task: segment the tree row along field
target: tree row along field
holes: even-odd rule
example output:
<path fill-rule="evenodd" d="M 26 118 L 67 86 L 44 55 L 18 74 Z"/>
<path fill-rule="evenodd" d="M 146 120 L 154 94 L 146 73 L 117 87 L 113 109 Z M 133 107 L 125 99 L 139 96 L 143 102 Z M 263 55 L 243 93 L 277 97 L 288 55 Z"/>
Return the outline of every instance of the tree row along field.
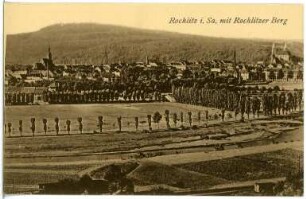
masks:
<path fill-rule="evenodd" d="M 89 105 L 71 105 L 67 106 L 61 105 L 43 105 L 49 114 L 45 115 L 38 106 L 29 107 L 25 106 L 6 107 L 5 112 L 5 137 L 33 136 L 54 135 L 66 135 L 88 133 L 122 132 L 129 131 L 148 131 L 181 127 L 191 127 L 194 125 L 201 126 L 220 121 L 233 121 L 239 118 L 244 119 L 244 113 L 248 119 L 263 117 L 259 113 L 259 109 L 252 111 L 251 107 L 253 102 L 247 98 L 244 107 L 242 111 L 226 111 L 222 109 L 202 107 L 188 104 L 168 103 L 153 103 L 147 104 L 143 103 L 137 104 Z M 292 111 L 297 111 L 297 107 L 292 106 L 289 110 L 275 106 L 270 109 L 263 107 L 263 111 L 264 115 L 271 114 L 288 114 Z M 90 115 L 87 111 L 86 110 L 90 111 Z"/>
<path fill-rule="evenodd" d="M 45 111 L 41 111 L 42 106 L 23 106 L 5 107 L 6 136 L 9 136 L 9 132 L 8 123 L 11 123 L 10 132 L 11 136 L 32 136 L 32 125 L 31 118 L 35 118 L 35 135 L 45 135 L 45 129 L 47 135 L 56 135 L 56 118 L 58 118 L 58 126 L 59 134 L 68 134 L 67 127 L 67 120 L 70 120 L 70 134 L 80 134 L 80 122 L 78 118 L 82 118 L 82 133 L 100 133 L 99 116 L 103 116 L 102 132 L 116 132 L 120 130 L 118 118 L 121 117 L 121 131 L 136 131 L 136 123 L 138 124 L 137 131 L 148 130 L 151 128 L 155 130 L 168 128 L 168 122 L 171 127 L 187 126 L 196 125 L 203 125 L 208 122 L 221 121 L 221 111 L 213 108 L 207 108 L 189 105 L 174 103 L 140 103 L 138 104 L 133 104 L 87 105 L 47 105 L 43 106 Z M 224 119 L 232 121 L 234 117 L 232 112 L 228 112 Z M 151 115 L 151 125 L 149 125 L 148 115 Z M 44 119 L 46 119 L 47 129 L 44 128 Z M 20 129 L 20 120 L 22 120 L 22 129 Z M 168 116 L 165 115 L 168 110 Z M 156 115 L 157 111 L 160 114 Z"/>
<path fill-rule="evenodd" d="M 204 135 L 207 133 L 216 132 L 214 133 L 228 132 L 223 129 L 234 129 L 237 133 L 247 131 L 251 127 L 250 124 L 240 125 L 237 127 L 233 124 L 231 125 L 227 125 L 223 127 L 214 127 L 214 126 L 203 129 L 191 130 L 193 129 L 172 132 L 170 131 L 159 131 L 152 133 L 142 133 L 128 132 L 107 134 L 81 135 L 77 135 L 72 137 L 66 136 L 58 136 L 46 137 L 42 136 L 17 139 L 8 139 L 5 141 L 6 157 L 18 158 L 19 157 L 31 157 L 35 156 L 39 157 L 50 156 L 88 156 L 102 153 L 102 156 L 108 157 L 112 155 L 119 156 L 119 158 L 125 154 L 124 152 L 128 152 L 132 154 L 139 153 L 136 151 L 146 150 L 151 151 L 161 149 L 161 150 L 166 149 L 169 147 L 180 147 L 178 145 L 187 147 L 193 145 L 198 146 L 197 142 L 203 140 L 200 135 Z M 218 143 L 207 140 L 206 143 Z M 204 141 L 201 145 L 205 145 Z M 220 140 L 221 143 L 225 141 Z M 83 157 L 84 160 L 87 157 Z M 25 159 L 22 159 L 21 162 Z"/>
<path fill-rule="evenodd" d="M 29 137 L 14 139 L 5 139 L 5 155 L 6 163 L 27 163 L 44 162 L 55 163 L 66 162 L 67 158 L 72 161 L 79 161 L 80 156 L 85 161 L 116 159 L 125 159 L 160 156 L 167 154 L 175 154 L 202 151 L 208 151 L 215 150 L 214 146 L 221 144 L 237 147 L 236 145 L 240 143 L 247 146 L 249 141 L 262 140 L 277 139 L 277 142 L 284 142 L 299 141 L 303 139 L 301 126 L 303 122 L 297 121 L 277 120 L 267 121 L 262 119 L 243 123 L 237 122 L 217 123 L 203 128 L 179 130 L 178 131 L 166 130 L 156 131 L 152 133 L 132 132 L 128 132 L 104 134 L 98 134 L 76 135 L 72 137 L 66 136 L 53 136 L 49 137 L 43 136 Z M 225 134 L 229 136 L 219 140 L 209 139 L 205 139 L 206 136 L 212 134 Z M 284 139 L 280 138 L 286 135 Z"/>

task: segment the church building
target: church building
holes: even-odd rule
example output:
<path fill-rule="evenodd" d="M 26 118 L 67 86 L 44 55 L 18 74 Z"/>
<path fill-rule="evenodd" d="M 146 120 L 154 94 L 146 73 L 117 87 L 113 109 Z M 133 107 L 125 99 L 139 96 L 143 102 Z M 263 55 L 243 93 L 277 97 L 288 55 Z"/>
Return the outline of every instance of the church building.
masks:
<path fill-rule="evenodd" d="M 48 79 L 53 77 L 53 75 L 52 71 L 53 71 L 55 66 L 53 62 L 51 50 L 50 45 L 48 48 L 48 56 L 46 58 L 42 58 L 41 62 L 38 62 L 33 65 L 33 70 L 28 73 L 30 73 L 29 75 L 37 76 L 37 75 L 41 77 L 46 77 Z"/>

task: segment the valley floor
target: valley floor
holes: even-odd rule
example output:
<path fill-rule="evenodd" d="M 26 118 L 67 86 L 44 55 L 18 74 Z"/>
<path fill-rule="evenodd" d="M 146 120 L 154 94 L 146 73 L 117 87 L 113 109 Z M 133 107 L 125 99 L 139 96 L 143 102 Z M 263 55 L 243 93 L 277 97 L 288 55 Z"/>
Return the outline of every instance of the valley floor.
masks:
<path fill-rule="evenodd" d="M 173 193 L 195 193 L 200 190 L 212 188 L 216 186 L 263 179 L 278 178 L 286 177 L 288 173 L 297 171 L 300 158 L 303 154 L 303 130 L 302 113 L 298 112 L 291 115 L 269 118 L 262 117 L 240 122 L 232 119 L 225 122 L 219 121 L 209 121 L 201 123 L 194 129 L 174 129 L 170 130 L 156 129 L 152 132 L 132 131 L 125 131 L 120 133 L 108 132 L 101 134 L 92 134 L 76 135 L 24 137 L 5 138 L 4 155 L 4 192 L 9 193 L 31 193 L 37 191 L 39 183 L 56 182 L 61 179 L 70 178 L 76 179 L 85 174 L 91 173 L 102 167 L 112 164 L 125 164 L 131 162 L 137 162 L 138 166 L 126 176 L 135 183 L 135 191 L 144 193 L 152 191 L 158 187 Z M 193 111 L 206 109 L 196 106 L 175 104 L 164 103 L 154 109 L 162 111 L 167 107 L 171 111 L 188 110 L 191 106 Z M 132 105 L 128 110 L 134 110 L 132 114 L 138 112 L 144 115 L 153 108 L 151 103 L 145 111 L 145 105 L 136 104 L 134 108 Z M 226 133 L 228 137 L 221 139 L 204 139 L 202 135 L 217 134 Z M 216 150 L 217 145 L 224 145 L 224 150 Z"/>

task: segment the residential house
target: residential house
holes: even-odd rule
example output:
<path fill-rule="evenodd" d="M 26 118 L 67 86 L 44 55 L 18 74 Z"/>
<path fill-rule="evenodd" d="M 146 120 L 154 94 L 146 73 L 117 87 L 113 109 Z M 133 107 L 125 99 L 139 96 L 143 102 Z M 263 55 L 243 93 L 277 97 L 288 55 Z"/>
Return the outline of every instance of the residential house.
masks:
<path fill-rule="evenodd" d="M 170 64 L 171 66 L 176 68 L 177 70 L 181 70 L 182 71 L 187 69 L 187 66 L 184 64 L 180 62 L 171 62 Z"/>
<path fill-rule="evenodd" d="M 248 69 L 247 71 L 246 67 L 243 67 L 240 72 L 241 76 L 242 79 L 245 80 L 249 80 L 249 74 L 250 76 Z"/>

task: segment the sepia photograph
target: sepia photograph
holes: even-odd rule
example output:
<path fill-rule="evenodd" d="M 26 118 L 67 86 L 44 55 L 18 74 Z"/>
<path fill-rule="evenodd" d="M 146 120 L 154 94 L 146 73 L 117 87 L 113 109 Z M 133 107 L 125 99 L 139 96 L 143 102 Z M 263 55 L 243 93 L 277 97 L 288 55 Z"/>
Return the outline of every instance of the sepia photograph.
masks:
<path fill-rule="evenodd" d="M 304 196 L 304 160 L 303 111 L 304 105 L 303 78 L 304 54 L 303 31 L 303 4 L 251 4 L 113 3 L 4 3 L 3 124 L 3 195 L 142 195 L 221 196 Z"/>

